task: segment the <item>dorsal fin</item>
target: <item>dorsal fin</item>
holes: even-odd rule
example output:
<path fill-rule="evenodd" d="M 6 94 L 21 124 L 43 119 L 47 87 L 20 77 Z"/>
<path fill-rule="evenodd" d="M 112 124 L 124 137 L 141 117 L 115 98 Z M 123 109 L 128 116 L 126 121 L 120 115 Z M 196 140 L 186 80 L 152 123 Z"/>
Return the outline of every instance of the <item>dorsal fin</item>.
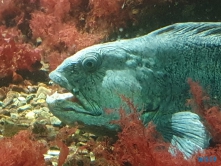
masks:
<path fill-rule="evenodd" d="M 180 34 L 189 36 L 193 35 L 197 35 L 201 37 L 206 36 L 214 36 L 220 37 L 221 35 L 221 22 L 189 22 L 185 23 L 178 23 L 162 28 L 151 33 L 151 35 L 159 36 L 160 35 L 169 35 Z"/>

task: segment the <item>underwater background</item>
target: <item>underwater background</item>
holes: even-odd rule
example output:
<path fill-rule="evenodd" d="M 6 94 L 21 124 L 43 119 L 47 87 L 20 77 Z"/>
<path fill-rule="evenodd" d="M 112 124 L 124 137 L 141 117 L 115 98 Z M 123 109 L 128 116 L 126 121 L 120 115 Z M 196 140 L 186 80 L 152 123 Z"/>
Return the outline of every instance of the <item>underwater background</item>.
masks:
<path fill-rule="evenodd" d="M 136 111 L 129 115 L 122 115 L 120 122 L 122 129 L 118 134 L 118 139 L 115 134 L 113 138 L 96 135 L 83 131 L 78 127 L 67 126 L 51 114 L 45 101 L 46 97 L 56 90 L 61 92 L 65 90 L 55 85 L 52 85 L 48 76 L 49 72 L 56 68 L 64 59 L 84 48 L 94 44 L 141 36 L 159 28 L 179 22 L 221 22 L 220 0 L 103 0 L 0 0 L 0 145 L 0 166 L 59 165 L 73 166 L 104 165 L 144 166 L 161 165 L 221 165 L 221 115 L 219 106 L 206 105 L 197 113 L 205 118 L 212 133 L 213 139 L 211 146 L 202 153 L 198 153 L 188 160 L 184 160 L 181 153 L 174 157 L 167 152 L 169 144 L 164 142 L 152 123 L 146 129 L 139 120 Z M 193 102 L 197 106 L 204 96 L 198 92 L 203 90 L 199 84 L 193 82 L 190 86 L 193 97 Z M 212 112 L 210 115 L 205 113 Z M 128 104 L 132 106 L 130 101 Z"/>

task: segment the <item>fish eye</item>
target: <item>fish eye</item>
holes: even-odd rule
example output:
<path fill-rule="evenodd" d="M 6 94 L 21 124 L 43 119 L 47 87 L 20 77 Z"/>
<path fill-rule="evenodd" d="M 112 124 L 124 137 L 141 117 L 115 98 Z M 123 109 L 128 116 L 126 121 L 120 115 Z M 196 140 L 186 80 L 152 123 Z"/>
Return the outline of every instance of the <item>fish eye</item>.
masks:
<path fill-rule="evenodd" d="M 84 60 L 83 58 L 82 65 L 84 68 L 86 70 L 92 72 L 90 71 L 95 71 L 96 70 L 98 66 L 98 62 L 96 57 L 92 56 L 90 57 L 86 57 Z"/>

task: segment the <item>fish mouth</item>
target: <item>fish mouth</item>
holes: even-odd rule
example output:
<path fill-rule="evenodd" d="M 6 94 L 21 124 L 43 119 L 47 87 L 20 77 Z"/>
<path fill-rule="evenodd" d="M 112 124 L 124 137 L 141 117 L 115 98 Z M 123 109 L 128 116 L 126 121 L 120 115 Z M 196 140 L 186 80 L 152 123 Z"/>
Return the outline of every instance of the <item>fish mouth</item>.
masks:
<path fill-rule="evenodd" d="M 71 84 L 68 81 L 61 73 L 54 71 L 49 74 L 50 79 L 57 84 L 66 89 L 70 92 L 68 93 L 58 93 L 56 92 L 50 96 L 47 96 L 47 100 L 46 100 L 49 106 L 49 107 L 53 107 L 51 110 L 58 110 L 58 107 L 60 111 L 73 111 L 77 113 L 81 113 L 90 115 L 97 116 L 101 115 L 102 112 L 98 104 L 94 102 L 90 101 L 88 101 L 84 95 L 76 88 L 72 88 Z"/>

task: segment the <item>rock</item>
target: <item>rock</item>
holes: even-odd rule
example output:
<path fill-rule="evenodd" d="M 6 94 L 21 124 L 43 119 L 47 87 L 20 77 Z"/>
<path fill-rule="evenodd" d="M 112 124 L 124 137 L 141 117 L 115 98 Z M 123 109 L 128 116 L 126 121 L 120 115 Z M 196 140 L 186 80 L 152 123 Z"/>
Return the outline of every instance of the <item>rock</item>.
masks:
<path fill-rule="evenodd" d="M 10 115 L 12 119 L 18 119 L 19 117 L 18 113 L 11 113 Z"/>
<path fill-rule="evenodd" d="M 20 107 L 27 104 L 26 101 L 19 101 L 17 106 Z"/>
<path fill-rule="evenodd" d="M 89 153 L 90 159 L 93 163 L 95 160 L 95 156 L 93 152 L 91 152 Z"/>
<path fill-rule="evenodd" d="M 46 95 L 46 96 L 51 94 L 51 90 L 46 88 L 42 86 L 40 86 L 37 91 L 36 95 L 38 98 L 41 93 L 42 93 Z"/>
<path fill-rule="evenodd" d="M 46 100 L 44 99 L 38 99 L 37 102 L 37 104 L 42 104 L 46 103 Z"/>
<path fill-rule="evenodd" d="M 78 153 L 81 154 L 86 155 L 84 154 L 88 154 L 88 150 L 86 149 L 78 149 Z M 85 143 L 84 145 L 86 145 Z"/>
<path fill-rule="evenodd" d="M 4 128 L 3 135 L 6 137 L 10 137 L 16 134 L 17 133 L 21 130 L 28 130 L 26 129 L 30 126 L 26 124 L 17 124 L 11 121 L 7 120 L 5 120 L 4 123 Z"/>
<path fill-rule="evenodd" d="M 25 104 L 27 105 L 20 106 L 17 110 L 18 114 L 19 113 L 32 108 L 30 104 Z"/>
<path fill-rule="evenodd" d="M 33 94 L 29 94 L 31 95 L 27 95 L 26 100 L 27 104 L 28 103 L 36 96 Z"/>
<path fill-rule="evenodd" d="M 33 109 L 32 111 L 36 114 L 39 114 L 43 111 L 40 109 Z"/>
<path fill-rule="evenodd" d="M 2 110 L 0 112 L 1 115 L 10 116 L 12 115 L 10 115 L 11 113 L 6 109 Z"/>
<path fill-rule="evenodd" d="M 52 125 L 57 126 L 61 126 L 62 122 L 57 118 L 53 116 L 54 117 L 50 117 L 50 121 Z"/>
<path fill-rule="evenodd" d="M 19 101 L 16 97 L 15 99 L 14 97 L 13 102 L 11 106 L 11 108 L 14 108 L 18 106 L 19 105 Z"/>
<path fill-rule="evenodd" d="M 6 94 L 4 90 L 1 88 L 0 89 L 0 99 L 1 101 L 5 99 L 6 98 Z"/>
<path fill-rule="evenodd" d="M 50 113 L 50 111 L 48 107 L 42 107 L 42 109 L 41 107 L 42 111 L 44 111 Z"/>
<path fill-rule="evenodd" d="M 39 36 L 36 40 L 36 45 L 39 46 L 42 42 L 41 36 L 40 38 Z"/>
<path fill-rule="evenodd" d="M 60 150 L 48 150 L 47 154 L 50 155 L 55 156 L 59 156 L 60 152 Z"/>
<path fill-rule="evenodd" d="M 19 101 L 26 101 L 26 99 L 24 97 L 20 96 L 17 98 Z"/>
<path fill-rule="evenodd" d="M 42 93 L 40 93 L 37 98 L 40 99 L 46 99 L 47 95 L 46 97 L 46 94 Z"/>
<path fill-rule="evenodd" d="M 21 85 L 16 85 L 12 84 L 14 85 L 10 85 L 10 89 L 11 87 L 12 91 L 18 92 L 21 93 L 19 92 L 29 93 L 29 90 L 25 87 Z"/>
<path fill-rule="evenodd" d="M 25 116 L 25 118 L 30 119 L 35 119 L 35 113 L 31 111 L 32 112 L 28 112 Z"/>
<path fill-rule="evenodd" d="M 7 94 L 6 98 L 3 100 L 3 106 L 2 107 L 4 108 L 12 103 L 14 98 L 18 97 L 20 95 L 18 93 L 13 91 L 9 91 Z"/>
<path fill-rule="evenodd" d="M 35 113 L 38 118 L 43 119 L 49 119 L 50 116 L 51 118 L 51 113 L 46 111 L 45 112 L 43 108 L 39 108 L 41 109 L 34 109 L 33 112 Z"/>
<path fill-rule="evenodd" d="M 38 88 L 37 86 L 27 86 L 27 87 L 29 91 L 29 93 L 36 93 Z"/>
<path fill-rule="evenodd" d="M 50 120 L 48 119 L 43 119 L 39 121 L 40 123 L 45 125 L 50 124 Z"/>
<path fill-rule="evenodd" d="M 33 123 L 32 130 L 33 133 L 36 134 L 44 135 L 47 134 L 48 130 L 45 124 L 40 123 L 40 122 L 37 121 Z"/>

